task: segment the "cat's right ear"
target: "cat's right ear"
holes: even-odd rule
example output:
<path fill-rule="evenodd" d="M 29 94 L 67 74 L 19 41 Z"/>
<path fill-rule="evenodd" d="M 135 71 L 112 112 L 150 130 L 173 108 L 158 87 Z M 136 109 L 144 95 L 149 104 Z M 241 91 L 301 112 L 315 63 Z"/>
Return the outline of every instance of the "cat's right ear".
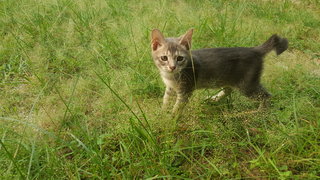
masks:
<path fill-rule="evenodd" d="M 160 31 L 161 30 L 155 29 L 153 29 L 151 35 L 151 46 L 153 51 L 157 50 L 159 46 L 161 46 L 165 41 L 164 37 Z"/>

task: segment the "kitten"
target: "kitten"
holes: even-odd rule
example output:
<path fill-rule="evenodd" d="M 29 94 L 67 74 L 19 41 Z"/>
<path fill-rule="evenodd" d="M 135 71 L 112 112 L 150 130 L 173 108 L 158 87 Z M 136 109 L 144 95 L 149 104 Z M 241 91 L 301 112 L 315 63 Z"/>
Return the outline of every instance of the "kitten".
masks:
<path fill-rule="evenodd" d="M 237 89 L 246 96 L 252 99 L 256 99 L 261 101 L 260 107 L 264 106 L 267 99 L 271 96 L 260 83 L 260 79 L 263 67 L 263 59 L 266 54 L 273 50 L 279 55 L 288 48 L 288 40 L 280 37 L 276 35 L 272 35 L 266 42 L 259 46 L 253 47 L 217 48 L 200 49 L 191 51 L 191 45 L 193 29 L 191 29 L 181 36 L 177 38 L 165 38 L 158 29 L 154 29 L 151 34 L 152 38 L 151 46 L 153 59 L 160 72 L 161 77 L 166 86 L 165 93 L 163 99 L 163 108 L 167 108 L 169 101 L 169 97 L 175 94 L 177 95 L 176 102 L 172 112 L 180 111 L 185 105 L 195 89 L 206 88 L 222 88 L 224 89 L 210 99 L 217 101 L 223 97 L 230 94 L 233 89 Z"/>

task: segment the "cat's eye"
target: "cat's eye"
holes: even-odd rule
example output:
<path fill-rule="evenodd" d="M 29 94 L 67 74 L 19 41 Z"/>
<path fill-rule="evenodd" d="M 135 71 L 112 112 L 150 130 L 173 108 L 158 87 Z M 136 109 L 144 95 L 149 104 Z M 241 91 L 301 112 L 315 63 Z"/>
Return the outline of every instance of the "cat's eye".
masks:
<path fill-rule="evenodd" d="M 184 57 L 182 56 L 178 56 L 177 59 L 177 61 L 183 61 L 184 59 Z"/>
<path fill-rule="evenodd" d="M 160 57 L 162 61 L 167 61 L 168 60 L 167 56 L 162 56 Z"/>

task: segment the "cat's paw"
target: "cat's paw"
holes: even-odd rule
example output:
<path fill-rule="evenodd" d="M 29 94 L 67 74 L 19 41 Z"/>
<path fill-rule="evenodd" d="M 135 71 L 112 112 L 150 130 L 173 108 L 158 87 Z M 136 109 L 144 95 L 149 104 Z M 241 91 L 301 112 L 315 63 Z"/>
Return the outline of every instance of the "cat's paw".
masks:
<path fill-rule="evenodd" d="M 216 102 L 220 101 L 222 98 L 222 97 L 218 95 L 213 95 L 215 96 L 207 96 L 205 99 L 205 101 Z"/>
<path fill-rule="evenodd" d="M 210 98 L 211 101 L 217 102 L 221 100 L 222 96 L 216 95 L 212 96 Z"/>
<path fill-rule="evenodd" d="M 271 104 L 270 101 L 265 100 L 261 102 L 260 103 L 258 109 L 258 111 L 266 111 L 270 108 Z"/>
<path fill-rule="evenodd" d="M 208 98 L 207 99 L 214 102 L 218 102 L 219 101 L 223 98 L 229 95 L 230 95 L 231 91 L 231 90 L 229 87 L 228 89 L 224 89 L 220 91 L 220 92 L 215 95 Z"/>

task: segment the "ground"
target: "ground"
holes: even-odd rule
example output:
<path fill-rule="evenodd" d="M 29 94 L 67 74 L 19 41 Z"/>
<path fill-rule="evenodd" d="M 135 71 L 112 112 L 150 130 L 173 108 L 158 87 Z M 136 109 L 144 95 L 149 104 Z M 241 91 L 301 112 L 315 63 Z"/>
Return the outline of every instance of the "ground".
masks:
<path fill-rule="evenodd" d="M 166 179 L 217 179 L 244 179 L 248 178 L 271 179 L 320 178 L 320 86 L 320 3 L 316 0 L 275 1 L 215 0 L 196 1 L 190 0 L 162 1 L 75 0 L 21 0 L 15 1 L 5 0 L 0 2 L 0 150 L 0 179 L 7 179 Z M 216 103 L 205 101 L 205 97 L 215 94 L 219 89 L 199 90 L 195 92 L 181 117 L 173 118 L 171 114 L 160 110 L 164 87 L 157 69 L 151 60 L 150 33 L 153 28 L 158 28 L 167 36 L 179 36 L 194 27 L 193 45 L 192 49 L 216 47 L 257 46 L 276 33 L 289 40 L 289 49 L 279 56 L 272 52 L 266 57 L 262 83 L 273 95 L 269 108 L 263 112 L 256 111 L 258 104 L 235 92 L 231 97 Z"/>

